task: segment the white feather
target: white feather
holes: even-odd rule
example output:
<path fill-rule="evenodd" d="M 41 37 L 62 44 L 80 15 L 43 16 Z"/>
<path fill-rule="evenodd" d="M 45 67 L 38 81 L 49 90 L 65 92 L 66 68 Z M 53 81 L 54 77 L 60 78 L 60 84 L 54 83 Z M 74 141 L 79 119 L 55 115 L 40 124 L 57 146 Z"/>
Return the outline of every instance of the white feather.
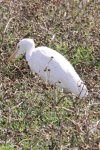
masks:
<path fill-rule="evenodd" d="M 73 67 L 68 60 L 64 58 L 61 54 L 54 50 L 50 48 L 42 46 L 40 47 L 35 48 L 35 44 L 33 40 L 31 39 L 23 39 L 18 43 L 17 48 L 18 46 L 20 47 L 16 55 L 17 56 L 21 54 L 26 52 L 26 60 L 27 60 L 31 70 L 32 70 L 33 73 L 37 73 L 45 82 L 46 80 L 46 75 L 48 80 L 47 80 L 49 84 L 55 84 L 56 82 L 57 88 L 62 89 L 67 92 L 71 92 L 75 94 L 81 98 L 87 96 L 88 94 L 86 86 L 84 85 L 82 80 L 80 79 L 79 75 L 78 75 Z M 60 83 L 59 84 L 59 79 L 62 82 Z M 45 70 L 47 71 L 44 71 Z"/>

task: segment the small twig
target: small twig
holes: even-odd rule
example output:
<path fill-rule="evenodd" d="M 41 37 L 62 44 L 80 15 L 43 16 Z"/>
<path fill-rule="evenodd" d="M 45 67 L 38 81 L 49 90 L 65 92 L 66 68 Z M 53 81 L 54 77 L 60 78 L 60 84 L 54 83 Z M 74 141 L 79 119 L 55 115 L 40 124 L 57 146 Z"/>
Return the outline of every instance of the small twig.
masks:
<path fill-rule="evenodd" d="M 8 118 L 7 121 L 7 131 L 5 135 L 5 146 L 7 142 L 7 137 L 10 125 L 11 119 L 11 110 L 9 106 Z"/>
<path fill-rule="evenodd" d="M 16 18 L 15 17 L 11 17 L 13 18 L 10 18 L 5 28 L 4 32 L 5 34 L 7 27 L 8 29 L 8 26 L 12 19 Z"/>
<path fill-rule="evenodd" d="M 46 88 L 48 86 L 48 82 L 49 80 L 48 79 L 50 77 L 50 74 L 49 74 L 49 77 L 48 77 L 48 70 L 49 70 L 50 73 L 50 69 L 48 69 L 48 66 L 51 61 L 53 59 L 53 56 L 52 55 L 50 61 L 48 62 L 48 64 L 44 70 L 46 72 L 46 75 L 45 76 L 46 76 Z M 48 69 L 48 70 L 47 69 Z"/>
<path fill-rule="evenodd" d="M 19 67 L 14 64 L 14 65 L 21 73 L 26 80 L 27 80 L 27 79 L 20 69 Z"/>
<path fill-rule="evenodd" d="M 78 123 L 73 120 L 69 119 L 71 118 L 65 117 L 75 125 L 77 126 L 80 131 L 84 134 L 86 133 L 82 130 L 82 129 Z"/>
<path fill-rule="evenodd" d="M 100 105 L 100 103 L 92 103 L 94 104 L 89 104 L 88 107 L 91 106 L 96 105 Z"/>
<path fill-rule="evenodd" d="M 100 98 L 100 94 L 97 92 L 93 92 L 93 95 L 95 95 L 95 97 Z"/>
<path fill-rule="evenodd" d="M 24 102 L 22 102 L 17 105 L 11 108 L 11 110 L 17 107 L 19 107 L 19 105 L 20 105 Z"/>
<path fill-rule="evenodd" d="M 68 109 L 64 107 L 59 107 L 57 106 L 56 108 L 62 109 L 61 108 L 67 111 L 74 112 L 73 110 Z"/>
<path fill-rule="evenodd" d="M 73 19 L 72 24 L 74 22 L 81 11 L 82 10 L 81 8 Z"/>
<path fill-rule="evenodd" d="M 57 103 L 57 92 L 56 85 L 55 83 L 54 90 L 54 102 L 56 106 Z"/>

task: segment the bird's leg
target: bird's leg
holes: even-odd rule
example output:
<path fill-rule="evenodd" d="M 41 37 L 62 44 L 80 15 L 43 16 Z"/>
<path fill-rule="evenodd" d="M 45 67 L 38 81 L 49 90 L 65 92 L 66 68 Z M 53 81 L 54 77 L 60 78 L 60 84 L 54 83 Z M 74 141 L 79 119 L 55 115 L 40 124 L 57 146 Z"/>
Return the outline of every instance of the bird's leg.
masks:
<path fill-rule="evenodd" d="M 54 103 L 56 106 L 57 102 L 57 93 L 56 84 L 55 82 L 54 89 Z"/>

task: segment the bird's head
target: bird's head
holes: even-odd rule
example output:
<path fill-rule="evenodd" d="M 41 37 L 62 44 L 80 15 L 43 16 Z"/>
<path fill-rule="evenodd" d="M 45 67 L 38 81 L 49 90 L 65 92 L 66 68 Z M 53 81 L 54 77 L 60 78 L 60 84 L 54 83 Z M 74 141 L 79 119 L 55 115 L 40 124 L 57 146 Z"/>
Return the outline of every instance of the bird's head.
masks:
<path fill-rule="evenodd" d="M 16 50 L 10 57 L 7 62 L 8 63 L 14 58 L 20 56 L 18 55 L 25 53 L 29 48 L 29 51 L 32 47 L 35 48 L 35 44 L 33 39 L 24 39 L 20 41 L 17 45 Z"/>

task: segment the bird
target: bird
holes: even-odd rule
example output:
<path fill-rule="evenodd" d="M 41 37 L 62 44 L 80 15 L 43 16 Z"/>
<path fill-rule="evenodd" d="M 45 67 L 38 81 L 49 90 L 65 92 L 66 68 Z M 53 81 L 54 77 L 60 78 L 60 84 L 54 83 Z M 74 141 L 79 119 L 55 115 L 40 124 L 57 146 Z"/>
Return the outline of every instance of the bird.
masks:
<path fill-rule="evenodd" d="M 17 57 L 21 54 L 26 53 L 26 59 L 31 70 L 33 74 L 35 73 L 39 74 L 37 75 L 42 78 L 46 84 L 51 85 L 55 85 L 58 91 L 60 89 L 62 90 L 66 93 L 70 92 L 73 93 L 81 99 L 84 97 L 87 97 L 88 93 L 87 87 L 86 86 L 81 79 L 77 73 L 74 68 L 71 64 L 65 57 L 55 50 L 52 49 L 48 47 L 44 46 L 36 47 L 35 49 L 35 44 L 34 40 L 29 38 L 24 38 L 26 39 L 23 39 L 18 43 L 16 47 L 16 51 L 10 56 L 7 62 L 8 63 L 13 59 Z"/>

